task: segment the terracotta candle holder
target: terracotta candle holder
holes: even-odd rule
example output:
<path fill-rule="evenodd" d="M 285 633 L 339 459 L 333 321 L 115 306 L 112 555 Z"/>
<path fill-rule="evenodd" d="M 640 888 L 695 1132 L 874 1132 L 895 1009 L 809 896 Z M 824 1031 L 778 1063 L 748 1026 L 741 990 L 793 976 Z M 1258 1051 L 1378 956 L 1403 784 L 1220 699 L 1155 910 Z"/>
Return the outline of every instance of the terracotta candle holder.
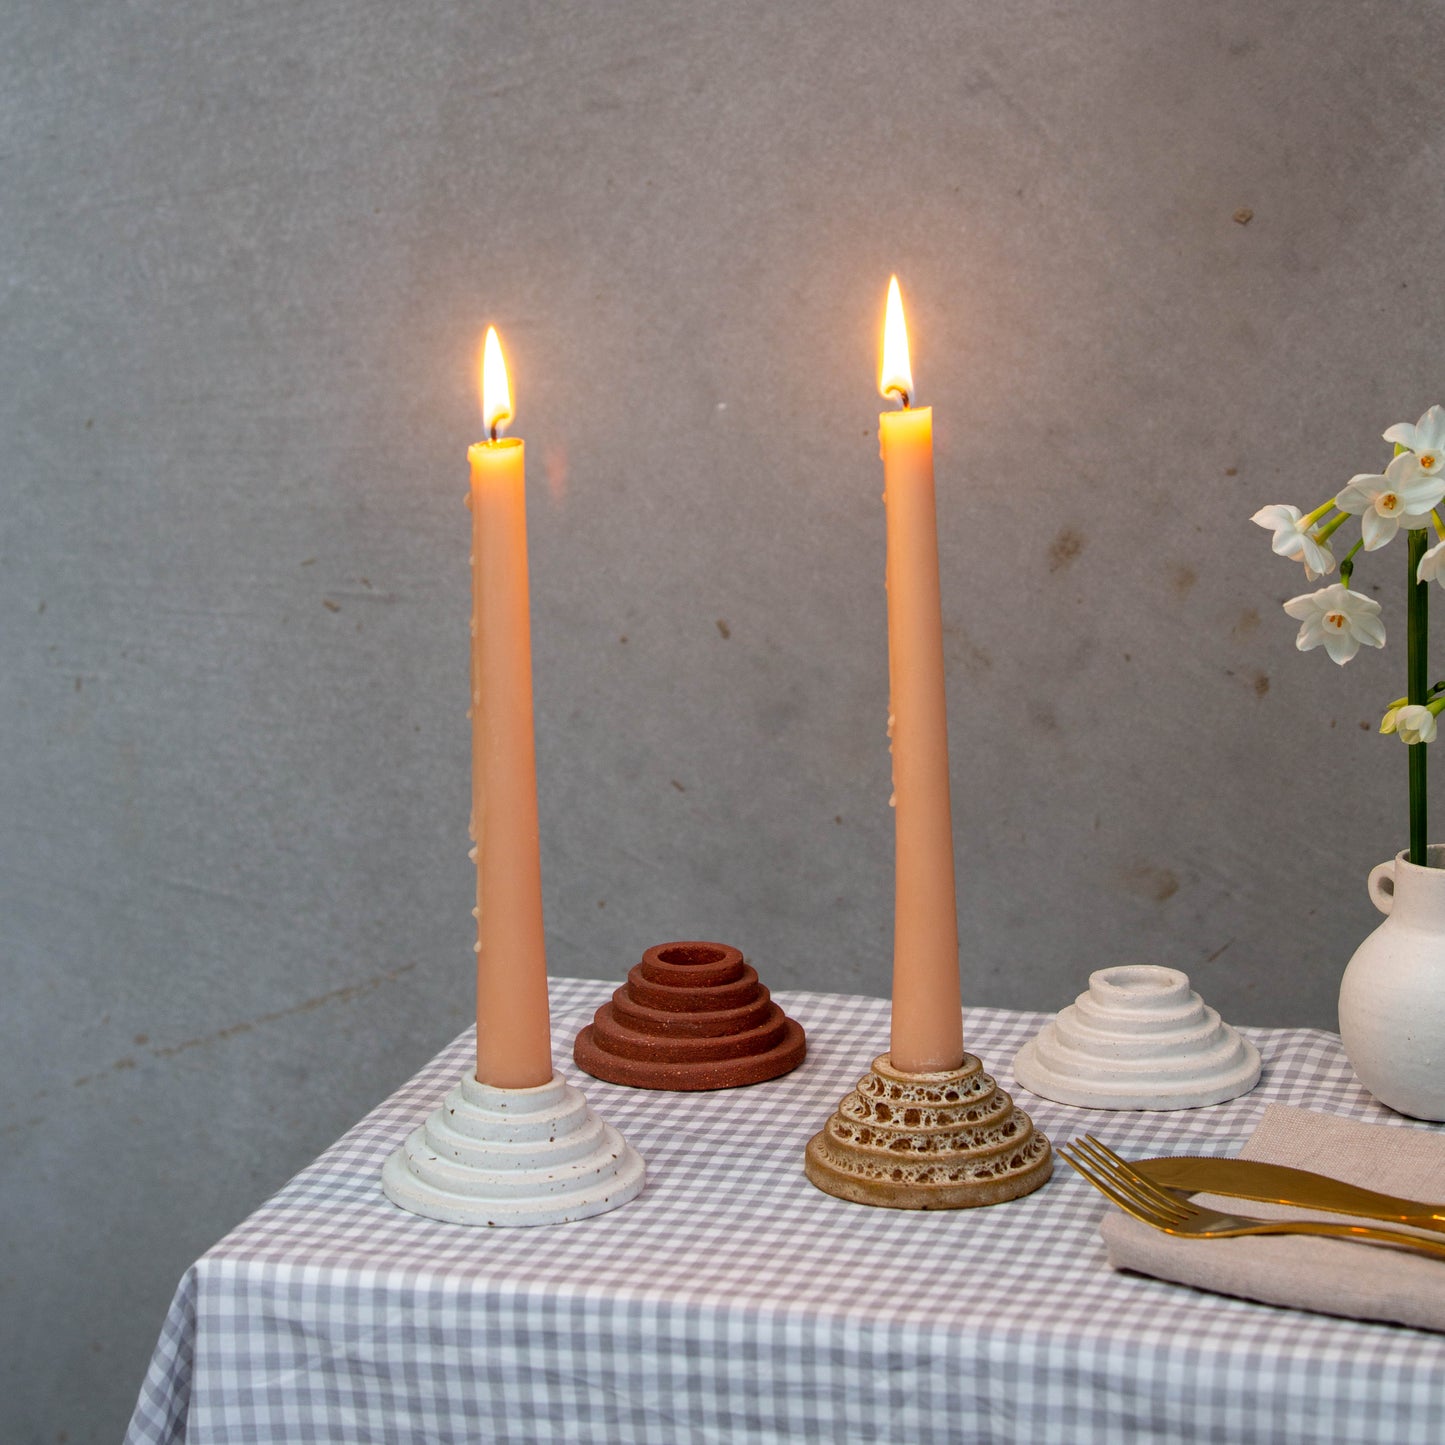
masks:
<path fill-rule="evenodd" d="M 573 1056 L 579 1068 L 604 1081 L 650 1089 L 684 1091 L 721 1089 L 759 1082 L 786 1074 L 804 1060 L 806 1045 L 803 1029 L 782 1012 L 738 949 L 719 943 L 683 940 L 649 948 L 626 980 L 577 1037 Z"/>
<path fill-rule="evenodd" d="M 880 1056 L 806 1148 L 805 1173 L 824 1192 L 861 1204 L 906 1209 L 955 1209 L 999 1203 L 1026 1195 L 1045 1183 L 1053 1172 L 1050 1143 L 984 1070 L 979 1059 L 966 1053 L 961 1069 L 917 1074 L 897 1071 L 886 1054 Z"/>

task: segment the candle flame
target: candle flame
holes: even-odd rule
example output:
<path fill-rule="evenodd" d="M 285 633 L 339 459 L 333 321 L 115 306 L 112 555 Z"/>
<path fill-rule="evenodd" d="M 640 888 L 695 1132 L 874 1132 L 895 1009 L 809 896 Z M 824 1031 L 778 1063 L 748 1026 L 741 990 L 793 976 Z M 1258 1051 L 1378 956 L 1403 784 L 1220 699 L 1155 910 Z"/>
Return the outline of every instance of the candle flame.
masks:
<path fill-rule="evenodd" d="M 512 419 L 514 413 L 506 367 L 495 327 L 489 326 L 486 334 L 481 371 L 481 397 L 484 424 L 492 437 Z"/>
<path fill-rule="evenodd" d="M 889 278 L 883 348 L 879 387 L 883 396 L 898 394 L 906 408 L 909 404 L 913 389 L 907 334 L 898 282 L 896 275 Z"/>

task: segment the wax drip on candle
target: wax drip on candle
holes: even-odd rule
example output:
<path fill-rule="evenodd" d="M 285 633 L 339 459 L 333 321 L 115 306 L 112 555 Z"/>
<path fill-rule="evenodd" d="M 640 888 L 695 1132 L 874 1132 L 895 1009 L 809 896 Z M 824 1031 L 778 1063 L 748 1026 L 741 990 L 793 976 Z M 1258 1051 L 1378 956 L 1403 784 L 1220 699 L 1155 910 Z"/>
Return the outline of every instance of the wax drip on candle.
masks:
<path fill-rule="evenodd" d="M 897 275 L 891 276 L 887 296 L 883 349 L 880 371 L 879 389 L 882 395 L 895 397 L 900 401 L 902 410 L 907 411 L 911 408 L 912 377 L 908 340 Z M 890 757 L 893 761 L 893 788 L 887 806 L 897 808 L 895 733 L 895 716 L 890 699 L 887 729 Z M 891 586 L 885 573 L 885 593 L 891 593 Z M 890 655 L 890 693 L 892 680 L 892 660 Z M 886 489 L 883 500 L 887 502 Z"/>
<path fill-rule="evenodd" d="M 891 760 L 894 753 L 895 713 L 890 709 L 887 719 L 887 736 L 889 741 L 888 749 Z M 896 784 L 887 803 L 890 808 L 896 808 L 897 797 Z"/>

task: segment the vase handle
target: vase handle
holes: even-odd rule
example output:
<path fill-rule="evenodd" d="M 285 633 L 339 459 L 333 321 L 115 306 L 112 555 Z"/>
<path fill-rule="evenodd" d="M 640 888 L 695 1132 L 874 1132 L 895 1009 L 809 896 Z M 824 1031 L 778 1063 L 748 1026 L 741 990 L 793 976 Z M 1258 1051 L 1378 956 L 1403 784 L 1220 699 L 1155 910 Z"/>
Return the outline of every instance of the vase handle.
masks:
<path fill-rule="evenodd" d="M 1381 913 L 1389 915 L 1393 907 L 1395 887 L 1394 870 L 1394 859 L 1382 863 L 1373 868 L 1369 874 L 1367 886 L 1370 899 Z"/>

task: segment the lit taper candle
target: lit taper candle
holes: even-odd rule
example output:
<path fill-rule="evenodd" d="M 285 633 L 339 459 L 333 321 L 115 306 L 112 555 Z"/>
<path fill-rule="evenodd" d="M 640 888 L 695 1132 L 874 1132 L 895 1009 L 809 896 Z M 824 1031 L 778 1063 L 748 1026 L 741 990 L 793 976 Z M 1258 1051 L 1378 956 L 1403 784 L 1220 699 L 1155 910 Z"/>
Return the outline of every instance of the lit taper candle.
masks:
<path fill-rule="evenodd" d="M 541 886 L 531 662 L 523 441 L 498 435 L 513 415 L 509 383 L 496 330 L 488 328 L 481 371 L 483 419 L 490 438 L 469 448 L 473 603 L 471 638 L 472 803 L 470 828 L 476 865 L 477 967 L 477 1080 L 499 1088 L 529 1088 L 547 1084 L 553 1076 Z"/>
<path fill-rule="evenodd" d="M 902 409 L 880 414 L 880 442 L 885 478 L 891 748 L 895 811 L 895 912 L 891 1042 L 892 1067 L 907 1073 L 954 1070 L 964 1062 L 933 458 L 931 408 L 915 408 L 907 338 L 897 278 L 889 283 L 880 391 L 899 400 Z"/>

